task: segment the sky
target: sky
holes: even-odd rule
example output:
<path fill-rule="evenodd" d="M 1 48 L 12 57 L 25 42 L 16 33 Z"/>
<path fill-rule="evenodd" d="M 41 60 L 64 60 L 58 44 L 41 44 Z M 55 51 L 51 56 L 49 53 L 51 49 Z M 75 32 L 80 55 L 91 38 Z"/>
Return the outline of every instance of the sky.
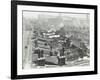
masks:
<path fill-rule="evenodd" d="M 34 19 L 32 20 L 38 19 L 39 15 L 42 17 L 43 17 L 44 20 L 44 16 L 45 17 L 49 18 L 47 17 L 54 18 L 60 16 L 63 18 L 64 21 L 64 19 L 68 21 L 65 23 L 72 25 L 74 25 L 76 27 L 81 27 L 79 26 L 84 27 L 81 25 L 86 25 L 86 28 L 88 24 L 87 20 L 89 20 L 89 14 L 83 13 L 84 14 L 80 13 L 82 14 L 78 13 L 59 13 L 55 12 L 57 13 L 53 12 L 41 12 L 37 11 L 39 12 L 33 11 L 23 11 L 23 17 L 27 19 L 32 19 L 30 20 Z M 59 24 L 59 26 L 53 26 L 52 28 L 57 29 L 61 28 L 61 25 L 64 25 L 64 22 L 63 24 L 58 22 Z M 47 26 L 45 26 L 43 27 L 48 29 L 50 28 Z M 72 18 L 74 20 L 72 23 Z M 84 21 L 85 19 L 86 21 L 85 23 Z M 81 20 L 83 20 L 83 21 L 82 23 Z M 51 29 L 51 25 L 50 27 Z M 46 19 L 45 18 L 45 20 L 46 20 Z M 52 22 L 52 21 L 51 20 L 51 22 Z M 56 23 L 56 22 L 55 21 L 55 23 Z"/>
<path fill-rule="evenodd" d="M 51 12 L 41 12 L 27 11 L 23 11 L 23 16 L 26 18 L 34 18 L 32 19 L 36 18 L 34 19 L 38 18 L 38 15 L 42 14 L 43 15 L 53 17 L 59 16 L 60 15 L 66 17 L 79 18 L 85 19 L 89 18 L 89 14 L 85 14 L 75 13 L 60 13 L 62 14 Z"/>

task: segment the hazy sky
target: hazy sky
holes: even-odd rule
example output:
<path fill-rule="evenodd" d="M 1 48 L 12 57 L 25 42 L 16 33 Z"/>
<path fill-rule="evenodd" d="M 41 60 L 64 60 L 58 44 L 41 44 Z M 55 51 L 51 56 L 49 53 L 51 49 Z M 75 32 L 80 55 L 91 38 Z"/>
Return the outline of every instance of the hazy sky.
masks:
<path fill-rule="evenodd" d="M 85 24 L 86 27 L 90 27 L 88 26 L 89 24 L 88 20 L 89 22 L 89 14 L 85 14 L 73 13 L 66 13 L 68 12 L 64 13 L 59 13 L 55 12 L 57 13 L 51 12 L 37 12 L 27 11 L 23 11 L 23 17 L 27 19 L 32 19 L 30 20 L 34 19 L 32 20 L 38 19 L 39 14 L 42 18 L 43 17 L 44 20 L 44 17 L 49 18 L 49 17 L 52 18 L 58 17 L 59 18 L 61 16 L 63 20 L 69 20 L 65 23 L 69 26 L 72 25 L 73 26 L 74 25 L 76 27 L 81 27 L 79 26 L 84 27 Z M 59 26 L 50 26 L 52 25 L 48 26 L 44 26 L 45 29 L 54 28 L 54 29 L 58 29 L 62 27 L 63 27 L 64 23 L 60 22 L 58 22 L 59 24 Z M 51 21 L 53 25 L 54 24 L 57 23 L 56 21 L 54 22 Z"/>
<path fill-rule="evenodd" d="M 62 14 L 56 13 L 52 12 L 54 13 L 50 12 L 36 12 L 32 11 L 34 12 L 30 11 L 31 12 L 27 11 L 23 11 L 23 16 L 26 18 L 38 18 L 38 15 L 42 14 L 42 15 L 50 17 L 48 16 L 53 17 L 55 17 L 60 15 L 66 17 L 78 18 L 82 18 L 85 19 L 89 18 L 89 14 L 85 14 L 73 13 L 66 13 L 68 12 L 64 13 L 60 13 Z"/>

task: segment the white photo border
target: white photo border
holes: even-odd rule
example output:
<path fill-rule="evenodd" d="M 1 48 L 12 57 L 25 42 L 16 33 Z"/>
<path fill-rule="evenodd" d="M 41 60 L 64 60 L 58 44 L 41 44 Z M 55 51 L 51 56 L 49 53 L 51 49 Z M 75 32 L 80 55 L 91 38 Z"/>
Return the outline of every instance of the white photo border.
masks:
<path fill-rule="evenodd" d="M 94 43 L 94 11 L 93 9 L 73 8 L 69 8 L 65 7 L 67 8 L 58 7 L 54 7 L 40 6 L 35 6 L 31 5 L 33 6 L 28 5 L 30 6 L 26 5 L 17 5 L 17 25 L 18 23 L 17 28 L 17 47 L 18 45 L 17 52 L 17 75 L 21 75 L 36 74 L 41 74 L 56 73 L 60 73 L 67 72 L 65 73 L 70 72 L 75 72 L 94 71 L 94 46 L 96 46 L 92 43 Z M 81 13 L 86 13 L 90 14 L 90 66 L 86 66 L 82 67 L 83 66 L 79 67 L 81 66 L 77 67 L 67 67 L 51 68 L 47 68 L 43 69 L 45 68 L 36 69 L 38 68 L 34 69 L 36 68 L 32 69 L 22 69 L 22 11 L 24 10 L 39 11 L 47 11 L 51 12 L 49 11 L 53 12 L 52 11 L 56 12 L 54 11 L 59 12 L 66 12 Z"/>

